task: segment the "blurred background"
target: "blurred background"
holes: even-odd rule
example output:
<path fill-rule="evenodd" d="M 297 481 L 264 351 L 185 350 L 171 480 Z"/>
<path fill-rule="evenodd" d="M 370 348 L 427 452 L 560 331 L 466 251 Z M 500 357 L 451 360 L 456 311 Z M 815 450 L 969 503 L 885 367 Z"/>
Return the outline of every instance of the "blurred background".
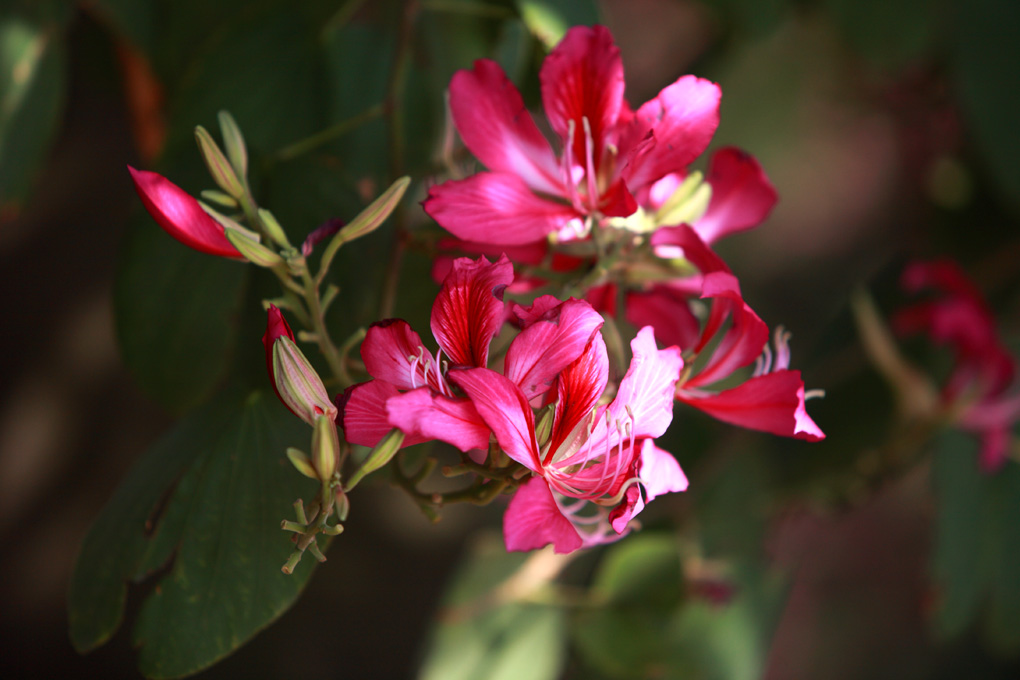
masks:
<path fill-rule="evenodd" d="M 867 287 L 886 313 L 902 302 L 896 278 L 907 260 L 944 255 L 959 260 L 992 302 L 1004 343 L 1020 350 L 1020 86 L 1020 4 L 1007 0 L 690 0 L 343 2 L 97 0 L 0 2 L 0 273 L 6 304 L 0 371 L 0 670 L 5 677 L 139 677 L 129 630 L 150 584 L 131 585 L 125 624 L 107 645 L 80 657 L 67 635 L 66 592 L 77 550 L 90 525 L 139 455 L 243 361 L 262 372 L 257 314 L 234 304 L 240 284 L 226 276 L 223 297 L 206 305 L 239 319 L 228 345 L 188 375 L 166 375 L 159 352 L 195 353 L 195 345 L 139 347 L 135 330 L 160 314 L 138 309 L 149 299 L 147 263 L 165 253 L 186 275 L 195 264 L 144 215 L 125 166 L 157 169 L 194 194 L 209 185 L 191 137 L 194 124 L 215 128 L 216 110 L 233 112 L 260 166 L 256 195 L 289 227 L 303 235 L 331 217 L 350 217 L 401 172 L 420 180 L 437 173 L 443 132 L 443 89 L 454 71 L 483 56 L 497 57 L 537 111 L 537 71 L 543 52 L 535 26 L 600 22 L 610 27 L 622 52 L 629 102 L 636 107 L 685 72 L 711 78 L 723 87 L 721 122 L 714 145 L 736 145 L 757 156 L 780 193 L 780 203 L 766 224 L 719 245 L 751 305 L 771 325 L 781 323 L 793 333 L 793 361 L 809 387 L 827 390 L 808 410 L 829 437 L 817 446 L 737 431 L 680 410 L 665 447 L 676 454 L 691 480 L 691 493 L 652 505 L 652 526 L 695 525 L 704 532 L 707 556 L 749 554 L 785 584 L 750 667 L 700 678 L 1020 678 L 1020 546 L 994 543 L 991 559 L 1018 566 L 1011 579 L 987 579 L 980 555 L 953 572 L 933 562 L 935 549 L 954 551 L 937 533 L 948 517 L 934 490 L 928 458 L 862 484 L 856 477 L 863 454 L 882 445 L 891 430 L 892 395 L 861 352 L 847 300 L 853 291 Z M 434 526 L 399 492 L 380 481 L 359 490 L 351 521 L 295 606 L 253 642 L 198 678 L 412 678 L 426 653 L 429 625 L 449 577 L 480 532 L 499 531 L 500 508 L 452 508 Z M 382 237 L 348 262 L 342 275 L 352 327 L 366 323 L 389 246 Z M 338 132 L 335 123 L 359 118 L 387 95 L 393 59 L 407 59 L 402 156 L 378 116 Z M 422 286 L 398 298 L 399 313 L 422 328 L 435 287 Z M 566 677 L 598 677 L 579 637 L 563 670 Z M 955 587 L 975 590 L 963 614 L 946 619 L 944 592 Z M 425 279 L 429 258 L 412 250 L 405 261 L 405 280 Z M 608 677 L 673 677 L 669 668 L 604 669 Z M 911 355 L 939 376 L 948 359 L 922 350 Z M 1020 514 L 1020 495 L 1005 495 L 1002 517 Z M 323 130 L 331 135 L 304 151 L 293 145 Z M 989 533 L 977 517 L 972 533 Z"/>

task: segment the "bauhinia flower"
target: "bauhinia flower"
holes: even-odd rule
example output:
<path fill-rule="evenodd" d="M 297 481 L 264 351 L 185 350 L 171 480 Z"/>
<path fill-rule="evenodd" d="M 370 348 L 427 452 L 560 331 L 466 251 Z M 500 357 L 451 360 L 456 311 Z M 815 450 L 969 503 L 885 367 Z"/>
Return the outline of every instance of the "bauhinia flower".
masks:
<path fill-rule="evenodd" d="M 724 422 L 748 428 L 811 441 L 822 440 L 825 435 L 806 412 L 805 388 L 799 371 L 789 369 L 790 354 L 787 334 L 780 330 L 775 334 L 775 352 L 769 349 L 769 328 L 743 299 L 737 279 L 721 259 L 711 251 L 692 228 L 682 225 L 661 230 L 654 235 L 652 241 L 663 256 L 680 255 L 697 267 L 698 274 L 653 286 L 642 292 L 632 292 L 627 295 L 626 316 L 635 325 L 651 324 L 664 342 L 677 343 L 690 353 L 689 364 L 699 356 L 698 371 L 685 373 L 677 386 L 676 396 L 678 400 L 695 407 Z M 755 363 L 752 376 L 736 387 L 717 389 L 715 385 Z M 692 305 L 711 300 L 711 309 L 703 322 L 694 312 Z"/>
<path fill-rule="evenodd" d="M 999 469 L 1007 460 L 1013 427 L 1020 418 L 1020 392 L 1016 388 L 1016 362 L 999 341 L 994 317 L 977 288 L 955 262 L 947 260 L 914 263 L 905 269 L 902 278 L 902 286 L 911 293 L 933 292 L 934 297 L 901 310 L 893 319 L 893 327 L 902 334 L 927 333 L 936 343 L 950 346 L 955 356 L 955 364 L 942 392 L 943 404 L 958 426 L 979 436 L 982 442 L 980 460 L 983 469 L 990 472 Z"/>
<path fill-rule="evenodd" d="M 464 143 L 489 171 L 433 187 L 423 207 L 438 223 L 462 240 L 499 245 L 518 245 L 542 240 L 551 235 L 561 240 L 582 238 L 605 218 L 627 218 L 635 214 L 659 182 L 658 194 L 665 192 L 664 180 L 674 183 L 688 177 L 688 165 L 706 149 L 719 123 L 720 88 L 714 83 L 694 76 L 683 76 L 633 112 L 624 98 L 623 62 L 608 30 L 601 26 L 572 28 L 545 60 L 540 73 L 542 100 L 550 127 L 559 138 L 561 153 L 558 158 L 524 107 L 518 91 L 495 61 L 478 60 L 472 69 L 457 72 L 450 83 L 451 115 Z M 645 230 L 643 223 L 632 223 L 637 230 Z"/>
<path fill-rule="evenodd" d="M 467 394 L 506 455 L 532 471 L 535 475 L 518 490 L 510 502 L 504 518 L 504 532 L 507 550 L 531 550 L 551 543 L 557 553 L 568 553 L 584 546 L 612 541 L 629 531 L 630 521 L 654 496 L 687 488 L 687 481 L 674 457 L 654 445 L 653 439 L 663 434 L 671 422 L 674 390 L 683 362 L 678 347 L 657 350 L 652 329 L 645 327 L 632 342 L 633 360 L 612 402 L 607 405 L 601 400 L 608 384 L 608 360 L 603 339 L 596 332 L 581 355 L 558 375 L 552 408 L 542 410 L 552 418 L 551 427 L 535 417 L 532 398 L 511 378 L 484 367 L 452 371 L 448 377 Z"/>
<path fill-rule="evenodd" d="M 431 327 L 440 348 L 433 355 L 406 322 L 397 319 L 380 322 L 370 328 L 360 350 L 364 363 L 374 380 L 351 387 L 340 397 L 341 422 L 351 443 L 373 446 L 394 427 L 407 434 L 403 446 L 438 438 L 466 451 L 488 448 L 490 432 L 471 402 L 447 379 L 453 368 L 486 367 L 490 343 L 507 317 L 501 294 L 513 280 L 513 267 L 505 256 L 495 262 L 462 258 L 454 261 L 432 308 Z M 533 399 L 545 394 L 560 371 L 577 358 L 603 321 L 586 303 L 572 299 L 563 303 L 547 295 L 528 308 L 515 306 L 515 312 L 527 328 L 509 345 L 504 363 L 506 373 Z"/>
<path fill-rule="evenodd" d="M 137 192 L 149 214 L 168 234 L 188 247 L 208 254 L 243 260 L 244 256 L 231 243 L 226 236 L 224 227 L 204 210 L 196 199 L 166 178 L 154 172 L 138 170 L 128 166 Z"/>

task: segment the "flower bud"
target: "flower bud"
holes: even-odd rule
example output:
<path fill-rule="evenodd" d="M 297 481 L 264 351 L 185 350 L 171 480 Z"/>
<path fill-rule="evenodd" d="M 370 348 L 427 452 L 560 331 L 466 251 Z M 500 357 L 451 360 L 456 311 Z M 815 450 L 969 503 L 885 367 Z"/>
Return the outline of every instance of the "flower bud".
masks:
<path fill-rule="evenodd" d="M 333 240 L 342 243 L 349 242 L 373 232 L 389 217 L 398 204 L 410 183 L 410 178 L 406 176 L 396 181 L 381 195 L 338 232 Z"/>
<path fill-rule="evenodd" d="M 199 145 L 201 153 L 211 175 L 220 188 L 235 199 L 240 199 L 245 193 L 240 181 L 232 166 L 204 127 L 196 125 L 195 132 L 196 140 Z"/>
<path fill-rule="evenodd" d="M 222 110 L 217 114 L 227 154 L 231 164 L 242 179 L 247 175 L 247 151 L 243 136 L 236 122 L 228 111 Z"/>
<path fill-rule="evenodd" d="M 135 169 L 128 166 L 137 191 L 146 209 L 157 223 L 171 236 L 190 248 L 209 254 L 237 259 L 244 259 L 240 252 L 232 245 L 225 235 L 223 226 L 203 210 L 199 202 L 179 187 L 157 173 Z"/>
<path fill-rule="evenodd" d="M 272 213 L 268 210 L 263 208 L 258 208 L 258 215 L 267 235 L 280 246 L 284 248 L 290 248 L 292 247 L 281 225 Z"/>
<path fill-rule="evenodd" d="M 316 471 L 308 455 L 296 448 L 292 447 L 288 447 L 286 451 L 286 455 L 294 467 L 304 476 L 314 479 L 319 479 Z"/>
<path fill-rule="evenodd" d="M 703 182 L 703 175 L 699 172 L 691 172 L 681 184 L 659 209 L 654 217 L 658 226 L 673 226 L 681 224 L 692 224 L 705 214 L 712 196 L 712 187 L 707 182 Z"/>
<path fill-rule="evenodd" d="M 366 476 L 386 465 L 400 449 L 405 439 L 405 433 L 399 429 L 394 428 L 375 446 L 358 469 L 344 486 L 344 491 L 350 491 Z"/>
<path fill-rule="evenodd" d="M 264 246 L 240 232 L 233 230 L 226 230 L 226 237 L 248 261 L 259 266 L 269 268 L 283 264 L 284 260 L 275 252 Z"/>
<path fill-rule="evenodd" d="M 339 458 L 340 445 L 335 423 L 332 415 L 320 415 L 315 418 L 312 442 L 312 462 L 319 479 L 323 481 L 330 481 L 337 469 Z"/>
<path fill-rule="evenodd" d="M 336 416 L 336 408 L 329 397 L 321 380 L 314 368 L 294 342 L 285 336 L 277 338 L 272 347 L 272 372 L 278 394 L 283 402 L 296 415 L 313 427 L 317 416 L 324 414 L 332 418 Z"/>

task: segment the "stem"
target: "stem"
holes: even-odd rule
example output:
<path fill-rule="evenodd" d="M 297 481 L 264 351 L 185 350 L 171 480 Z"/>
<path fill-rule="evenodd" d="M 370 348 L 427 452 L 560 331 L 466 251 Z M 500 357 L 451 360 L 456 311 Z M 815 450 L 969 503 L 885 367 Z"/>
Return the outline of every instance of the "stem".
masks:
<path fill-rule="evenodd" d="M 301 277 L 304 284 L 304 293 L 305 301 L 309 311 L 309 316 L 312 326 L 312 331 L 316 337 L 318 347 L 325 358 L 335 379 L 345 388 L 351 384 L 350 377 L 343 364 L 341 356 L 326 327 L 317 283 L 313 279 L 308 272 L 306 267 L 301 270 Z"/>
<path fill-rule="evenodd" d="M 288 161 L 307 153 L 348 133 L 364 124 L 382 116 L 387 108 L 384 104 L 377 104 L 349 118 L 343 120 L 321 131 L 285 147 L 279 150 L 270 158 L 270 162 Z"/>

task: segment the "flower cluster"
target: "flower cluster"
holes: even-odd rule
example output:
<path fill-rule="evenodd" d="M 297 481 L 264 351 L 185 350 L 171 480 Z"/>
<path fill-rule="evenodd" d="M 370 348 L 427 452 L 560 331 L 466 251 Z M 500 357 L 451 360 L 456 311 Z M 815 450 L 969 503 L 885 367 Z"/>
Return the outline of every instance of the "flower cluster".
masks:
<path fill-rule="evenodd" d="M 960 428 L 977 434 L 982 442 L 980 460 L 983 470 L 996 471 L 1007 461 L 1013 425 L 1020 419 L 1020 391 L 1016 390 L 1016 362 L 999 340 L 993 315 L 978 290 L 956 263 L 948 260 L 913 263 L 903 271 L 902 288 L 913 294 L 929 294 L 928 298 L 900 310 L 893 318 L 893 328 L 902 335 L 927 333 L 935 343 L 948 346 L 954 354 L 954 366 L 942 389 L 943 406 Z"/>
<path fill-rule="evenodd" d="M 441 241 L 432 273 L 443 283 L 431 311 L 432 347 L 402 319 L 380 320 L 363 333 L 360 366 L 345 356 L 361 337 L 335 345 L 323 316 L 338 289 L 319 294 L 337 248 L 378 228 L 398 203 L 410 179 L 399 180 L 347 226 L 335 219 L 312 233 L 298 250 L 269 212 L 257 206 L 250 192 L 243 138 L 228 114 L 221 115 L 226 155 L 201 127 L 196 132 L 207 164 L 221 190 L 202 194 L 247 222 L 252 230 L 196 200 L 158 174 L 130 170 L 145 206 L 165 231 L 194 249 L 263 266 L 279 278 L 285 294 L 275 301 L 306 327 L 296 338 L 316 342 L 343 391 L 333 403 L 312 363 L 303 355 L 281 310 L 267 300 L 266 363 L 282 403 L 313 428 L 311 456 L 290 448 L 287 454 L 299 471 L 322 482 L 310 519 L 297 503 L 298 522 L 283 522 L 299 546 L 284 570 L 291 569 L 307 546 L 321 558 L 314 537 L 343 529 L 326 523 L 334 509 L 341 522 L 347 517 L 347 494 L 364 476 L 389 463 L 401 448 L 437 439 L 462 451 L 461 469 L 476 477 L 461 499 L 482 502 L 512 492 L 504 517 L 504 537 L 509 550 L 530 550 L 551 544 L 560 554 L 615 540 L 635 527 L 634 518 L 657 496 L 686 489 L 688 482 L 676 459 L 654 443 L 670 426 L 677 401 L 727 423 L 815 442 L 825 436 L 805 411 L 806 392 L 799 371 L 791 370 L 787 333 L 773 333 L 744 300 L 737 277 L 711 247 L 719 238 L 757 226 L 769 215 L 778 196 L 756 160 L 733 147 L 716 150 L 703 173 L 690 167 L 707 150 L 719 121 L 720 88 L 707 80 L 685 75 L 635 110 L 626 102 L 621 57 L 607 28 L 573 27 L 546 59 L 540 72 L 542 101 L 558 154 L 525 109 L 521 95 L 496 63 L 483 59 L 452 77 L 449 100 L 452 117 L 465 145 L 488 170 L 432 186 L 422 208 L 456 238 Z M 621 357 L 612 368 L 602 328 L 607 323 L 619 355 L 624 351 L 619 331 L 634 328 L 629 368 Z M 421 494 L 416 486 L 431 470 L 405 479 L 398 460 L 394 474 L 422 504 L 442 505 L 442 494 Z M 352 474 L 345 470 L 351 443 L 374 448 Z M 328 239 L 316 273 L 308 268 L 315 244 Z M 518 331 L 509 343 L 492 344 L 510 325 Z M 363 369 L 368 379 L 354 385 L 349 373 Z"/>

